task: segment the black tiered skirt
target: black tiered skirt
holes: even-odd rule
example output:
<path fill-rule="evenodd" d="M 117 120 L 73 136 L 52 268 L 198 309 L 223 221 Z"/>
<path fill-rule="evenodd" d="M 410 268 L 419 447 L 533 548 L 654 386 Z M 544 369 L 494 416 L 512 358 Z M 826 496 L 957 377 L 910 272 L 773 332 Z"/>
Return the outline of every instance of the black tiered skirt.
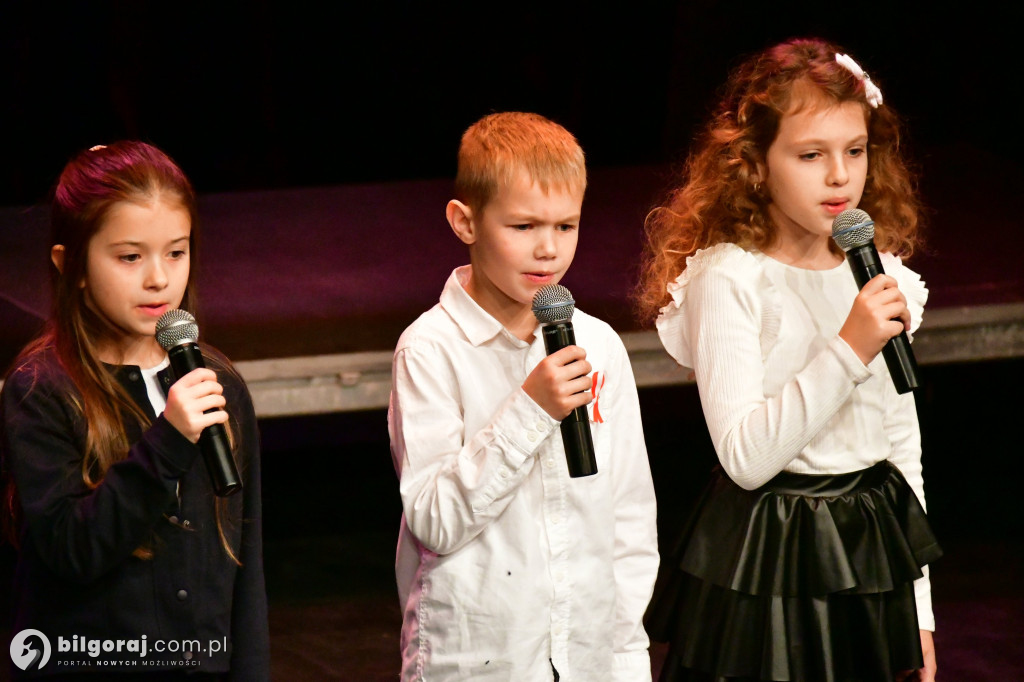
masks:
<path fill-rule="evenodd" d="M 749 492 L 734 484 L 719 467 L 682 532 L 675 550 L 664 562 L 665 567 L 647 615 L 646 626 L 652 639 L 670 643 L 660 682 L 747 680 L 822 682 L 891 681 L 893 672 L 923 667 L 913 581 L 923 576 L 920 568 L 942 555 L 917 498 L 896 466 L 884 461 L 867 470 L 838 475 L 810 476 L 783 472 L 759 489 Z"/>

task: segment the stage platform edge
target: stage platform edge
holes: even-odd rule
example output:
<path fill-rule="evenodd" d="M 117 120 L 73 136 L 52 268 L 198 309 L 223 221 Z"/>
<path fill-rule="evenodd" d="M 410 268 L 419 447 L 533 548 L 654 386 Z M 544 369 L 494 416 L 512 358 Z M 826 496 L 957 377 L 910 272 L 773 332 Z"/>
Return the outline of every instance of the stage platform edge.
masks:
<path fill-rule="evenodd" d="M 387 407 L 391 386 L 391 351 L 365 352 L 246 361 L 236 363 L 252 394 L 258 418 L 267 418 L 379 409 Z M 918 364 L 925 365 L 986 361 L 1024 357 L 1024 302 L 970 307 L 945 308 L 929 311 L 914 338 L 913 346 Z M 654 331 L 633 331 L 620 334 L 630 357 L 638 388 L 692 384 L 692 370 L 681 367 L 666 353 Z"/>
<path fill-rule="evenodd" d="M 234 363 L 249 387 L 258 418 L 269 418 L 381 409 L 387 407 L 391 388 L 391 351 L 370 351 L 241 361 Z M 929 311 L 914 338 L 913 347 L 918 364 L 922 366 L 987 361 L 1024 357 L 1024 302 L 967 307 L 951 307 Z M 665 351 L 654 330 L 621 332 L 621 337 L 628 351 L 638 388 L 684 385 L 693 382 L 691 369 L 680 367 Z"/>

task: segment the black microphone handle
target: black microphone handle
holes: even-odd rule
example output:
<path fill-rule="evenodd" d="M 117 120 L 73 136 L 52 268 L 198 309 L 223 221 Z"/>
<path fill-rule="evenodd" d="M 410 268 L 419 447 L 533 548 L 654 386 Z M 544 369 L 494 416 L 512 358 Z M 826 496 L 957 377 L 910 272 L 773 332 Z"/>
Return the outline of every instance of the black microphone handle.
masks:
<path fill-rule="evenodd" d="M 576 478 L 597 474 L 597 466 L 587 410 L 585 406 L 575 408 L 561 423 L 560 428 L 570 477 Z M 542 329 L 545 346 L 548 355 L 575 344 L 574 330 L 571 322 L 563 321 L 546 325 Z"/>
<path fill-rule="evenodd" d="M 215 493 L 222 497 L 229 496 L 241 490 L 242 486 L 230 447 L 227 432 L 223 424 L 217 423 L 204 428 L 199 437 L 199 445 L 207 467 Z M 205 367 L 201 352 L 197 344 L 190 342 L 173 346 L 168 352 L 170 362 L 178 379 L 197 368 Z M 217 410 L 213 407 L 207 413 Z"/>
<path fill-rule="evenodd" d="M 905 331 L 901 331 L 898 335 L 891 338 L 882 349 L 882 353 L 897 392 L 903 394 L 911 391 L 919 386 L 916 361 L 908 338 Z M 850 249 L 846 254 L 859 289 L 862 289 L 873 277 L 884 273 L 878 253 L 872 241 L 864 245 Z"/>

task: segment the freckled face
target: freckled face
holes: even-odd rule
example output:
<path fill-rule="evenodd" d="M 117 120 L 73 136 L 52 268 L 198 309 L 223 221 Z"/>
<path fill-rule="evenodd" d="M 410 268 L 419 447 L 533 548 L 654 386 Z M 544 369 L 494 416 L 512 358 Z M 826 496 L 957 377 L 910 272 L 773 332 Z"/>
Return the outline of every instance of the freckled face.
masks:
<path fill-rule="evenodd" d="M 86 304 L 125 334 L 120 345 L 127 347 L 141 340 L 153 339 L 157 320 L 163 313 L 180 305 L 188 282 L 190 268 L 189 243 L 191 223 L 188 211 L 176 202 L 158 196 L 141 202 L 120 202 L 112 207 L 102 225 L 88 244 L 86 270 L 81 286 L 84 290 Z"/>

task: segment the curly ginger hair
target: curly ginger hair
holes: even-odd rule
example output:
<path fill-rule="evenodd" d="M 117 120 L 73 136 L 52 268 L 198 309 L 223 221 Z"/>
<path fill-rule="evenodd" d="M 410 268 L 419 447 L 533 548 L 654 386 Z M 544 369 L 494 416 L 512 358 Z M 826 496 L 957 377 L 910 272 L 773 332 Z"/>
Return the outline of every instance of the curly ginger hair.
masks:
<path fill-rule="evenodd" d="M 762 249 L 773 245 L 778 233 L 767 211 L 770 200 L 759 185 L 760 172 L 784 116 L 808 106 L 832 106 L 855 101 L 863 107 L 869 136 L 867 180 L 859 207 L 869 213 L 875 221 L 875 244 L 880 249 L 908 258 L 916 246 L 921 210 L 914 177 L 901 150 L 901 123 L 895 112 L 884 103 L 875 108 L 867 103 L 863 81 L 835 61 L 840 48 L 819 39 L 798 39 L 785 42 L 745 60 L 729 77 L 723 96 L 684 166 L 681 184 L 669 194 L 667 202 L 651 211 L 645 223 L 647 237 L 641 280 L 634 295 L 641 318 L 651 322 L 670 299 L 666 287 L 685 269 L 687 258 L 699 250 L 727 241 L 745 248 Z"/>

